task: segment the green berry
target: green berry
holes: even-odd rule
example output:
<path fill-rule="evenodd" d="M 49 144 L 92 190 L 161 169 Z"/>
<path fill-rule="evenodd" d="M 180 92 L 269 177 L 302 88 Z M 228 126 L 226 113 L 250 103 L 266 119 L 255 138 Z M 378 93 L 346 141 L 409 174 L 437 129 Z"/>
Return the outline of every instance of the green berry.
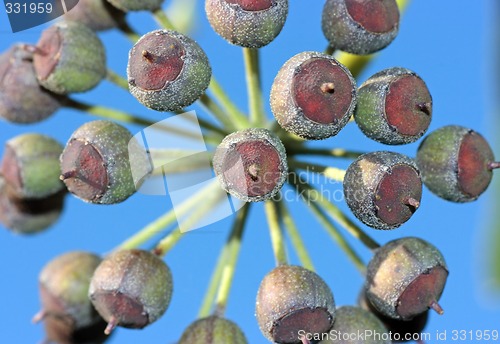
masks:
<path fill-rule="evenodd" d="M 109 323 L 105 331 L 108 335 L 117 326 L 129 328 L 142 328 L 154 322 L 164 314 L 170 302 L 172 291 L 172 276 L 169 268 L 159 257 L 148 251 L 134 249 L 117 251 L 106 257 L 96 269 L 91 281 L 89 291 L 89 297 L 97 311 Z"/>
<path fill-rule="evenodd" d="M 232 195 L 246 202 L 253 202 L 266 200 L 271 198 L 281 189 L 288 175 L 288 168 L 284 146 L 278 138 L 269 130 L 261 128 L 253 128 L 233 133 L 225 137 L 221 144 L 217 148 L 213 160 L 214 169 L 222 188 Z"/>
<path fill-rule="evenodd" d="M 336 309 L 336 316 L 334 324 L 331 330 L 337 337 L 336 339 L 327 339 L 320 342 L 319 344 L 332 344 L 336 343 L 351 344 L 391 344 L 390 335 L 382 322 L 374 315 L 368 311 L 359 307 L 349 306 L 344 306 Z M 369 333 L 373 334 L 370 336 L 356 336 L 360 333 Z"/>
<path fill-rule="evenodd" d="M 3 158 L 0 165 L 0 173 L 4 176 L 5 180 L 11 187 L 18 198 L 29 199 L 41 199 L 55 194 L 63 189 L 64 185 L 59 178 L 60 172 L 59 157 L 62 152 L 63 148 L 61 144 L 55 140 L 47 136 L 39 134 L 23 134 L 13 138 L 6 142 Z"/>
<path fill-rule="evenodd" d="M 448 274 L 448 270 L 444 258 L 437 248 L 422 239 L 411 237 L 406 237 L 389 242 L 378 249 L 368 265 L 365 285 L 367 298 L 377 311 L 385 316 L 396 319 L 410 320 L 431 308 L 442 315 L 443 311 L 438 302 L 444 288 Z"/>
<path fill-rule="evenodd" d="M 106 75 L 106 60 L 104 47 L 97 35 L 89 28 L 82 24 L 74 22 L 61 21 L 44 30 L 37 44 L 37 51 L 34 55 L 33 61 L 38 81 L 45 88 L 55 93 L 64 94 L 87 91 L 95 87 Z"/>
<path fill-rule="evenodd" d="M 64 198 L 65 194 L 64 190 L 58 193 L 48 197 L 39 199 L 21 199 L 15 196 L 11 186 L 5 182 L 4 178 L 0 174 L 0 223 L 6 228 L 16 233 L 23 234 L 33 234 L 48 228 L 58 220 L 62 212 L 64 203 Z"/>
<path fill-rule="evenodd" d="M 124 20 L 125 16 L 125 13 L 115 7 L 109 2 L 105 0 L 79 0 L 78 5 L 64 15 L 64 20 L 78 22 L 85 25 L 95 31 L 101 31 L 111 29 L 119 26 L 120 22 Z"/>
<path fill-rule="evenodd" d="M 96 255 L 86 252 L 74 251 L 62 255 L 55 258 L 46 265 L 39 274 L 39 283 L 42 306 L 42 311 L 35 316 L 35 321 L 51 317 L 59 319 L 63 319 L 71 324 L 76 329 L 86 327 L 98 323 L 101 319 L 95 310 L 88 298 L 88 294 L 90 281 L 95 270 L 102 260 Z"/>
<path fill-rule="evenodd" d="M 193 323 L 184 331 L 178 344 L 247 344 L 247 341 L 241 329 L 232 321 L 214 315 L 204 318 L 198 320 Z"/>
<path fill-rule="evenodd" d="M 359 55 L 371 54 L 384 48 L 392 42 L 398 33 L 399 27 L 399 10 L 395 0 L 327 0 L 323 8 L 322 21 L 322 30 L 329 43 L 333 48 Z"/>
<path fill-rule="evenodd" d="M 335 320 L 335 307 L 333 295 L 330 289 L 320 276 L 310 270 L 297 266 L 283 265 L 274 269 L 266 275 L 260 285 L 257 296 L 256 309 L 256 316 L 261 331 L 266 338 L 272 342 L 287 344 L 288 343 L 301 343 L 301 334 L 320 335 L 330 330 Z"/>
<path fill-rule="evenodd" d="M 209 22 L 216 33 L 230 43 L 243 47 L 254 48 L 260 48 L 270 43 L 278 36 L 282 29 L 286 20 L 288 13 L 288 0 L 205 0 L 205 9 Z"/>
<path fill-rule="evenodd" d="M 370 227 L 387 230 L 396 228 L 408 221 L 415 211 L 419 208 L 422 194 L 422 183 L 419 171 L 414 161 L 408 157 L 398 153 L 383 151 L 378 151 L 362 155 L 349 166 L 346 172 L 343 184 L 345 198 L 350 209 L 357 218 Z"/>
<path fill-rule="evenodd" d="M 449 125 L 441 128 L 429 134 L 422 142 L 418 149 L 416 161 L 422 173 L 422 180 L 431 192 L 444 199 L 454 202 L 468 202 L 476 200 L 487 188 L 491 182 L 493 169 L 500 167 L 500 163 L 494 161 L 494 155 L 490 146 L 483 136 L 471 129 L 454 125 Z"/>
<path fill-rule="evenodd" d="M 156 10 L 160 10 L 164 1 L 165 0 L 107 0 L 115 7 L 120 10 L 125 12 L 134 11 L 148 11 L 152 12 Z"/>
<path fill-rule="evenodd" d="M 138 175 L 144 175 L 151 169 L 145 152 L 135 149 L 129 151 L 129 143 L 133 142 L 131 133 L 125 128 L 111 121 L 98 120 L 86 123 L 75 131 L 68 142 L 60 158 L 61 164 L 61 176 L 69 191 L 79 198 L 87 202 L 102 204 L 112 204 L 122 202 L 130 196 L 135 193 L 137 185 L 134 180 L 130 166 L 130 161 L 134 161 L 134 166 L 145 170 Z"/>
<path fill-rule="evenodd" d="M 33 65 L 33 55 L 32 48 L 23 44 L 16 44 L 0 55 L 0 117 L 8 121 L 16 123 L 32 123 L 41 121 L 53 114 L 61 106 L 58 97 L 54 94 L 41 87 L 36 78 L 35 71 Z"/>
<path fill-rule="evenodd" d="M 362 84 L 358 90 L 358 102 L 354 117 L 359 127 L 367 137 L 385 144 L 396 145 L 411 143 L 419 139 L 428 129 L 432 115 L 432 99 L 425 83 L 416 73 L 404 68 L 394 67 L 375 74 Z"/>
<path fill-rule="evenodd" d="M 348 69 L 329 55 L 315 52 L 302 52 L 289 59 L 282 67 L 278 73 L 272 86 L 270 100 L 272 112 L 280 125 L 286 130 L 303 138 L 315 140 L 324 139 L 335 135 L 347 124 L 353 113 L 356 103 L 356 83 Z"/>
<path fill-rule="evenodd" d="M 211 75 L 211 68 L 207 57 L 199 45 L 190 38 L 177 32 L 168 30 L 156 30 L 143 35 L 130 51 L 127 72 L 130 92 L 145 106 L 158 111 L 176 111 L 192 104 L 204 93 L 210 83 Z"/>

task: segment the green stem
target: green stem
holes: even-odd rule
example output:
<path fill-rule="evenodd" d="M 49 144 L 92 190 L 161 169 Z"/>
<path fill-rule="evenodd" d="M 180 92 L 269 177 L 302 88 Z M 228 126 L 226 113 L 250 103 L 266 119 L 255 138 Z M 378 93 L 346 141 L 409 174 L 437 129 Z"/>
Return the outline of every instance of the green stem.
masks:
<path fill-rule="evenodd" d="M 163 28 L 169 30 L 176 31 L 174 26 L 171 22 L 166 14 L 161 7 L 160 9 L 155 10 L 152 12 L 153 16 L 159 25 Z"/>
<path fill-rule="evenodd" d="M 151 175 L 158 176 L 162 176 L 166 174 L 177 174 L 199 170 L 208 168 L 213 157 L 213 152 L 205 152 L 191 151 L 179 149 L 150 149 L 149 151 L 151 156 L 158 161 L 173 161 L 182 159 L 182 163 L 175 162 L 167 164 L 155 169 L 151 173 Z"/>
<path fill-rule="evenodd" d="M 106 79 L 117 86 L 129 92 L 129 88 L 127 79 L 121 76 L 110 69 L 108 68 L 107 72 Z"/>
<path fill-rule="evenodd" d="M 231 233 L 226 244 L 228 247 L 227 255 L 221 277 L 216 302 L 216 314 L 221 317 L 224 315 L 227 304 L 230 291 L 233 280 L 242 241 L 246 221 L 250 204 L 247 203 L 238 213 L 232 228 Z"/>
<path fill-rule="evenodd" d="M 200 102 L 219 122 L 223 125 L 225 130 L 231 132 L 236 130 L 235 126 L 231 119 L 218 104 L 213 101 L 208 95 L 204 94 L 199 98 Z"/>
<path fill-rule="evenodd" d="M 353 236 L 361 241 L 368 249 L 374 250 L 380 247 L 380 245 L 354 223 L 335 205 L 323 197 L 321 193 L 309 184 L 301 179 L 299 175 L 295 174 L 299 177 L 294 180 L 293 177 L 291 180 L 301 195 L 305 194 L 308 201 L 317 203 L 325 210 L 328 215 L 342 226 Z"/>
<path fill-rule="evenodd" d="M 271 238 L 273 250 L 276 261 L 276 266 L 283 265 L 287 265 L 287 260 L 286 253 L 282 230 L 280 226 L 278 214 L 277 203 L 271 200 L 265 201 L 265 210 Z"/>
<path fill-rule="evenodd" d="M 297 254 L 302 266 L 307 269 L 313 271 L 315 270 L 312 261 L 306 248 L 305 244 L 295 223 L 292 217 L 289 212 L 285 202 L 281 201 L 279 203 L 279 209 L 283 222 L 286 231 Z"/>
<path fill-rule="evenodd" d="M 152 251 L 158 256 L 161 257 L 165 256 L 180 240 L 183 237 L 184 233 L 179 229 L 181 228 L 177 227 L 161 240 Z"/>
<path fill-rule="evenodd" d="M 342 169 L 316 164 L 315 163 L 298 161 L 293 159 L 288 159 L 288 162 L 291 167 L 300 169 L 305 170 L 308 172 L 313 172 L 320 173 L 327 178 L 336 181 L 343 182 L 346 171 Z"/>
<path fill-rule="evenodd" d="M 252 48 L 243 48 L 243 52 L 245 65 L 246 78 L 249 104 L 249 108 L 251 123 L 256 126 L 265 127 L 266 122 L 261 86 L 260 71 L 259 50 Z"/>
<path fill-rule="evenodd" d="M 118 24 L 118 29 L 134 44 L 139 40 L 141 36 L 129 25 L 127 21 L 126 21 L 124 17 L 122 21 L 121 19 Z"/>
<path fill-rule="evenodd" d="M 304 155 L 313 156 L 311 155 L 326 156 L 336 158 L 356 159 L 360 156 L 364 154 L 363 152 L 352 151 L 343 149 L 338 149 L 310 148 L 306 146 L 301 146 L 297 145 L 297 146 L 287 147 L 287 153 L 289 156 L 300 155 Z"/>
<path fill-rule="evenodd" d="M 224 110 L 226 114 L 230 116 L 235 125 L 240 129 L 242 129 L 250 127 L 250 123 L 249 120 L 231 100 L 213 75 L 208 89 L 216 100 L 217 100 Z"/>
<path fill-rule="evenodd" d="M 165 228 L 173 224 L 177 220 L 177 216 L 183 216 L 195 207 L 205 202 L 206 198 L 215 191 L 215 187 L 219 187 L 218 183 L 214 182 L 203 189 L 182 203 L 176 206 L 175 210 L 172 209 L 146 226 L 131 237 L 118 246 L 115 250 L 136 248 L 140 246 L 162 231 Z"/>

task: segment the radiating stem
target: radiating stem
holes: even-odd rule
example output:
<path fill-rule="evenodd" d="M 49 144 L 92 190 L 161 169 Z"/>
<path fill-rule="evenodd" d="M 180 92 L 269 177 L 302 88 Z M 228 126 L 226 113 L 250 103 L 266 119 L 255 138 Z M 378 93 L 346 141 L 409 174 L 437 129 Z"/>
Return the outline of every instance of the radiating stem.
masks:
<path fill-rule="evenodd" d="M 148 241 L 154 236 L 159 234 L 162 230 L 176 222 L 178 216 L 183 216 L 193 208 L 205 202 L 206 198 L 209 194 L 213 193 L 216 187 L 219 187 L 218 183 L 214 182 L 180 204 L 176 206 L 175 211 L 173 208 L 140 230 L 117 247 L 115 250 L 136 248 Z"/>
<path fill-rule="evenodd" d="M 204 318 L 210 315 L 212 307 L 221 279 L 228 253 L 228 245 L 224 245 L 220 253 L 217 261 L 216 266 L 213 272 L 201 306 L 198 315 L 199 318 Z"/>
<path fill-rule="evenodd" d="M 313 163 L 307 162 L 298 161 L 293 159 L 288 159 L 289 166 L 296 168 L 305 170 L 308 172 L 313 172 L 320 173 L 329 179 L 336 181 L 343 182 L 346 171 L 338 168 L 325 166 Z"/>
<path fill-rule="evenodd" d="M 264 127 L 266 122 L 261 86 L 260 71 L 259 50 L 252 48 L 243 48 L 243 52 L 245 65 L 247 88 L 249 103 L 249 108 L 251 123 L 255 126 L 260 127 Z"/>
<path fill-rule="evenodd" d="M 280 226 L 278 214 L 277 203 L 271 200 L 265 201 L 265 210 L 271 238 L 273 250 L 276 261 L 277 266 L 287 264 L 287 259 L 284 240 L 282 230 Z"/>
<path fill-rule="evenodd" d="M 166 14 L 163 10 L 163 9 L 160 8 L 152 12 L 153 16 L 159 25 L 164 29 L 176 31 L 174 26 L 171 22 Z"/>
<path fill-rule="evenodd" d="M 236 130 L 236 126 L 232 121 L 228 114 L 226 114 L 222 108 L 216 103 L 207 95 L 203 94 L 200 98 L 200 103 L 223 125 L 225 130 L 231 132 Z"/>
<path fill-rule="evenodd" d="M 241 246 L 243 234 L 250 204 L 248 202 L 237 214 L 235 221 L 226 245 L 228 249 L 221 277 L 216 303 L 216 314 L 219 316 L 223 316 L 225 312 L 232 283 Z"/>
<path fill-rule="evenodd" d="M 134 30 L 133 29 L 124 18 L 124 19 L 119 21 L 118 28 L 134 45 L 140 38 L 140 35 Z"/>
<path fill-rule="evenodd" d="M 249 120 L 231 100 L 213 75 L 208 89 L 212 95 L 218 102 L 224 110 L 231 118 L 234 123 L 234 125 L 238 127 L 238 129 L 243 129 L 251 126 Z"/>
<path fill-rule="evenodd" d="M 106 78 L 107 80 L 121 88 L 127 91 L 129 90 L 128 83 L 127 79 L 121 76 L 117 73 L 108 68 Z"/>
<path fill-rule="evenodd" d="M 288 156 L 300 155 L 304 155 L 313 156 L 311 155 L 326 156 L 336 158 L 356 159 L 364 153 L 362 152 L 353 151 L 342 149 L 313 148 L 310 148 L 306 146 L 299 145 L 295 146 L 287 147 L 287 152 Z"/>
<path fill-rule="evenodd" d="M 305 194 L 308 200 L 319 204 L 326 212 L 333 219 L 346 229 L 350 234 L 358 239 L 368 248 L 372 250 L 379 248 L 381 246 L 354 223 L 335 205 L 328 200 L 324 198 L 322 194 L 308 183 L 302 180 L 299 175 L 298 179 L 290 179 L 300 193 L 301 194 Z"/>
<path fill-rule="evenodd" d="M 285 229 L 289 237 L 296 252 L 300 262 L 303 267 L 309 270 L 313 271 L 315 270 L 312 261 L 306 248 L 305 244 L 295 223 L 292 217 L 289 212 L 285 202 L 280 200 L 279 204 L 279 208 Z"/>

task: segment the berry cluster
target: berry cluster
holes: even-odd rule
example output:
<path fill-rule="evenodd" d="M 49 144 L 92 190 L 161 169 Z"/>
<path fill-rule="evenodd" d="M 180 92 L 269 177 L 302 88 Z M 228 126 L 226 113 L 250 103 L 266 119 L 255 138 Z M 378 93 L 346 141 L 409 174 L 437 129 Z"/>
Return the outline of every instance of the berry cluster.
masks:
<path fill-rule="evenodd" d="M 248 210 L 256 202 L 264 202 L 277 266 L 263 278 L 256 296 L 256 319 L 263 336 L 275 344 L 337 343 L 324 336 L 332 329 L 338 332 L 417 333 L 425 326 L 429 309 L 444 313 L 438 302 L 445 287 L 449 269 L 441 252 L 425 239 L 405 236 L 380 246 L 325 197 L 311 202 L 318 189 L 301 179 L 288 178 L 298 170 L 319 167 L 327 177 L 342 181 L 345 200 L 354 217 L 371 229 L 391 230 L 404 225 L 421 206 L 423 186 L 445 200 L 462 203 L 476 200 L 490 185 L 493 169 L 500 167 L 487 141 L 474 130 L 451 124 L 425 135 L 432 121 L 432 97 L 424 80 L 415 72 L 399 66 L 382 70 L 357 87 L 356 74 L 332 54 L 336 50 L 359 55 L 373 54 L 389 45 L 399 31 L 400 12 L 396 0 L 326 0 L 320 25 L 330 46 L 324 51 L 303 51 L 287 60 L 276 74 L 269 97 L 273 120 L 267 121 L 260 94 L 260 81 L 249 76 L 250 119 L 225 96 L 214 78 L 208 57 L 198 43 L 172 26 L 162 9 L 161 0 L 84 0 L 62 20 L 44 30 L 37 44 L 16 44 L 0 55 L 0 117 L 12 123 L 25 124 L 44 120 L 62 107 L 92 112 L 105 118 L 88 122 L 75 129 L 64 147 L 50 136 L 28 133 L 7 140 L 0 166 L 0 224 L 15 232 L 29 234 L 44 230 L 58 220 L 67 192 L 86 202 L 100 206 L 124 202 L 155 172 L 152 151 L 143 149 L 129 130 L 114 120 L 120 119 L 145 125 L 153 122 L 111 109 L 93 107 L 75 100 L 71 95 L 93 89 L 110 73 L 106 66 L 106 52 L 96 31 L 114 28 L 125 33 L 135 42 L 128 55 L 127 78 L 111 77 L 117 85 L 126 88 L 144 107 L 161 112 L 179 112 L 199 101 L 221 122 L 219 126 L 200 120 L 207 142 L 216 143 L 211 163 L 220 188 L 244 203 L 237 215 L 212 283 L 218 290 L 217 300 L 208 292 L 208 305 L 184 332 L 178 343 L 245 344 L 245 334 L 224 315 Z M 38 276 L 42 309 L 34 318 L 44 323 L 48 343 L 103 343 L 116 327 L 142 329 L 160 318 L 167 310 L 173 293 L 173 276 L 162 258 L 183 235 L 179 226 L 148 251 L 140 247 L 153 236 L 151 229 L 163 228 L 174 221 L 163 218 L 103 257 L 87 252 L 71 252 L 55 257 Z M 285 203 L 279 196 L 286 183 L 305 193 L 310 206 L 325 227 L 337 233 L 331 219 L 344 226 L 375 253 L 365 267 L 345 241 L 340 246 L 366 276 L 357 306 L 336 307 L 332 290 L 313 269 Z M 231 44 L 242 47 L 249 72 L 258 75 L 259 49 L 273 42 L 285 25 L 289 9 L 288 0 L 205 0 L 206 15 L 215 32 Z M 311 148 L 308 141 L 332 138 L 353 121 L 368 138 L 391 147 L 421 141 L 415 159 L 392 151 L 343 154 L 355 158 L 346 171 L 299 161 L 297 156 Z M 165 27 L 140 36 L 126 24 L 129 11 L 150 11 Z M 285 226 L 303 264 L 291 265 L 287 260 L 282 230 Z M 184 207 L 193 213 L 189 219 L 196 223 L 208 211 L 194 195 L 194 201 Z M 196 170 L 196 164 L 186 163 L 186 170 Z M 166 217 L 175 219 L 174 211 Z"/>

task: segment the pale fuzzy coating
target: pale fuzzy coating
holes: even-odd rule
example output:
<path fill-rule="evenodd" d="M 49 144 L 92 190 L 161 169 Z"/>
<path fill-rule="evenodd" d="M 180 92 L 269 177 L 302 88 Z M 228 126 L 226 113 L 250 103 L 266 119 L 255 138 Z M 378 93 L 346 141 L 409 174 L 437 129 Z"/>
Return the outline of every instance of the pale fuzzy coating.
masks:
<path fill-rule="evenodd" d="M 41 79 L 39 75 L 37 77 L 39 82 L 42 86 L 55 93 L 64 94 L 82 92 L 88 91 L 95 87 L 106 75 L 106 58 L 105 49 L 101 41 L 94 31 L 82 24 L 75 22 L 69 22 L 61 21 L 45 30 L 56 30 L 61 36 L 61 47 L 58 54 L 59 60 L 55 68 L 46 79 Z M 35 53 L 35 66 L 38 55 Z"/>
<path fill-rule="evenodd" d="M 192 39 L 184 35 L 174 31 L 162 29 L 150 32 L 141 37 L 137 43 L 151 35 L 166 35 L 173 37 L 181 42 L 184 48 L 185 52 L 183 68 L 176 79 L 168 83 L 160 90 L 145 90 L 136 86 L 134 81 L 130 73 L 130 58 L 127 69 L 129 89 L 132 95 L 145 106 L 157 111 L 178 111 L 195 102 L 207 89 L 210 82 L 212 72 L 208 58 L 202 48 Z M 129 54 L 129 59 L 134 49 L 134 45 Z"/>
<path fill-rule="evenodd" d="M 280 191 L 288 176 L 288 170 L 287 157 L 284 145 L 277 136 L 267 129 L 261 128 L 251 128 L 235 132 L 225 137 L 216 149 L 213 160 L 213 166 L 215 173 L 222 188 L 227 192 L 245 202 L 260 202 L 272 198 Z M 232 148 L 236 144 L 240 142 L 252 141 L 254 140 L 265 141 L 274 147 L 279 155 L 280 161 L 280 180 L 274 189 L 269 193 L 265 195 L 252 197 L 244 194 L 241 194 L 232 188 L 232 185 L 226 182 L 223 174 L 224 172 L 223 167 L 225 156 Z"/>
<path fill-rule="evenodd" d="M 88 297 L 88 293 L 90 281 L 95 270 L 101 261 L 100 257 L 91 253 L 80 251 L 74 251 L 58 256 L 45 265 L 39 276 L 39 284 L 43 287 L 53 296 L 59 300 L 63 305 L 65 312 L 62 316 L 69 315 L 75 322 L 75 328 L 79 328 L 90 325 L 100 320 L 100 319 Z M 43 310 L 51 313 L 52 309 L 46 309 L 42 299 Z"/>
<path fill-rule="evenodd" d="M 318 274 L 299 266 L 283 265 L 274 269 L 263 278 L 258 291 L 256 303 L 256 316 L 261 331 L 266 338 L 273 342 L 272 332 L 273 324 L 289 313 L 301 309 L 310 309 L 323 308 L 330 314 L 332 325 L 335 318 L 335 306 L 333 294 L 328 286 Z"/>
<path fill-rule="evenodd" d="M 382 322 L 372 313 L 359 307 L 349 306 L 342 306 L 344 307 L 337 308 L 335 322 L 331 331 L 336 331 L 337 334 L 343 333 L 346 334 L 350 334 L 365 333 L 365 331 L 372 331 L 373 336 L 357 337 L 342 341 L 343 344 L 391 344 L 389 333 Z M 331 344 L 338 343 L 338 341 L 331 339 L 327 339 L 318 343 L 321 344 Z"/>
<path fill-rule="evenodd" d="M 288 0 L 274 0 L 270 8 L 259 11 L 246 11 L 236 4 L 231 4 L 223 0 L 205 0 L 205 10 L 210 24 L 216 33 L 230 43 L 236 45 L 249 48 L 259 48 L 267 45 L 275 39 L 281 31 L 285 23 L 288 13 Z"/>
<path fill-rule="evenodd" d="M 178 344 L 247 344 L 247 341 L 241 329 L 233 321 L 213 315 L 208 317 L 197 320 L 193 323 L 184 331 Z"/>
<path fill-rule="evenodd" d="M 144 311 L 147 315 L 149 324 L 154 322 L 164 314 L 170 302 L 173 288 L 172 274 L 169 268 L 159 257 L 148 251 L 135 249 L 130 250 L 123 250 L 117 251 L 104 258 L 104 259 L 95 271 L 90 284 L 89 292 L 89 296 L 91 300 L 96 292 L 106 292 L 123 294 L 137 301 L 144 307 Z M 104 318 L 107 321 L 111 320 Z"/>
<path fill-rule="evenodd" d="M 60 174 L 59 157 L 63 150 L 63 146 L 51 137 L 44 135 L 31 133 L 16 136 L 6 142 L 6 149 L 12 150 L 15 154 L 17 164 L 19 168 L 21 183 L 20 188 L 15 188 L 16 195 L 21 198 L 38 199 L 44 198 L 63 190 L 65 184 L 59 179 Z"/>
<path fill-rule="evenodd" d="M 108 189 L 102 196 L 94 200 L 82 199 L 87 202 L 106 204 L 112 204 L 122 202 L 135 193 L 136 189 L 132 175 L 130 165 L 128 147 L 129 142 L 132 138 L 131 133 L 124 127 L 111 121 L 101 120 L 86 123 L 77 129 L 72 135 L 68 144 L 73 140 L 78 140 L 90 144 L 102 155 L 108 176 Z M 144 166 L 150 166 L 145 151 L 143 157 L 138 156 L 134 157 L 135 164 L 141 158 L 144 162 Z M 63 152 L 61 159 L 65 157 Z"/>
<path fill-rule="evenodd" d="M 271 109 L 277 121 L 283 129 L 305 139 L 316 140 L 326 139 L 337 134 L 349 121 L 355 109 L 356 103 L 356 82 L 349 70 L 331 56 L 319 52 L 307 51 L 298 54 L 289 59 L 281 68 L 274 80 L 271 90 L 270 101 Z M 320 58 L 329 60 L 332 64 L 340 67 L 348 76 L 352 84 L 352 100 L 348 110 L 337 124 L 323 124 L 315 122 L 305 117 L 301 108 L 297 106 L 291 91 L 293 79 L 302 64 L 313 58 Z"/>
<path fill-rule="evenodd" d="M 64 20 L 80 22 L 81 23 L 96 31 L 103 31 L 117 27 L 120 21 L 124 19 L 125 13 L 111 5 L 111 3 L 106 0 L 79 0 L 78 4 L 71 10 L 64 15 Z"/>
<path fill-rule="evenodd" d="M 411 143 L 416 141 L 424 135 L 425 131 L 415 136 L 404 135 L 391 128 L 387 121 L 385 113 L 386 113 L 385 105 L 386 99 L 390 84 L 403 76 L 411 75 L 420 78 L 416 73 L 408 69 L 399 67 L 393 67 L 376 73 L 367 80 L 358 88 L 357 95 L 357 106 L 354 114 L 354 118 L 358 126 L 367 137 L 379 142 L 390 145 L 398 145 Z"/>
<path fill-rule="evenodd" d="M 125 12 L 132 11 L 151 11 L 151 12 L 156 10 L 161 9 L 164 0 L 107 0 L 114 6 L 119 9 Z"/>
<path fill-rule="evenodd" d="M 327 0 L 323 8 L 322 17 L 322 30 L 329 43 L 334 49 L 338 49 L 352 54 L 365 55 L 379 51 L 389 45 L 395 38 L 399 30 L 399 23 L 390 31 L 386 33 L 373 33 L 368 31 L 353 20 L 347 11 L 345 4 L 345 0 Z"/>
<path fill-rule="evenodd" d="M 45 211 L 41 213 L 37 212 L 33 213 L 27 212 L 22 210 L 17 202 L 22 202 L 11 197 L 11 193 L 10 186 L 5 182 L 4 178 L 0 174 L 0 224 L 15 233 L 22 234 L 34 234 L 46 229 L 55 223 L 59 218 L 63 209 L 63 194 L 55 197 L 61 197 L 59 205 L 55 205 L 52 209 Z"/>
<path fill-rule="evenodd" d="M 412 167 L 420 176 L 420 173 L 414 160 L 402 154 L 386 151 L 377 151 L 371 153 L 363 154 L 350 165 L 346 171 L 343 184 L 344 193 L 347 204 L 355 216 L 365 224 L 373 228 L 387 230 L 399 227 L 401 224 L 390 225 L 382 221 L 378 218 L 375 203 L 375 193 L 379 184 L 383 177 L 387 173 L 396 165 L 407 165 Z"/>
<path fill-rule="evenodd" d="M 38 122 L 50 116 L 60 107 L 60 103 L 56 95 L 41 87 L 37 80 L 32 60 L 34 54 L 29 52 L 25 49 L 23 44 L 16 44 L 0 55 L 0 117 L 8 121 L 16 123 L 31 123 Z M 3 70 L 7 71 L 2 75 Z"/>
<path fill-rule="evenodd" d="M 467 202 L 474 201 L 478 197 L 472 198 L 463 192 L 460 187 L 458 181 L 458 156 L 461 144 L 465 135 L 469 133 L 472 129 L 454 125 L 450 125 L 438 129 L 430 133 L 421 143 L 418 149 L 416 157 L 416 162 L 422 174 L 422 181 L 431 192 L 444 199 L 455 202 Z"/>
<path fill-rule="evenodd" d="M 373 306 L 382 314 L 391 318 L 397 319 L 401 319 L 396 309 L 400 296 L 404 291 L 417 277 L 435 267 L 443 267 L 446 271 L 448 269 L 443 256 L 438 249 L 426 241 L 422 239 L 414 237 L 406 237 L 391 241 L 377 249 L 373 257 L 367 267 L 367 274 L 365 284 L 366 296 Z M 437 295 L 437 301 L 441 295 Z"/>

